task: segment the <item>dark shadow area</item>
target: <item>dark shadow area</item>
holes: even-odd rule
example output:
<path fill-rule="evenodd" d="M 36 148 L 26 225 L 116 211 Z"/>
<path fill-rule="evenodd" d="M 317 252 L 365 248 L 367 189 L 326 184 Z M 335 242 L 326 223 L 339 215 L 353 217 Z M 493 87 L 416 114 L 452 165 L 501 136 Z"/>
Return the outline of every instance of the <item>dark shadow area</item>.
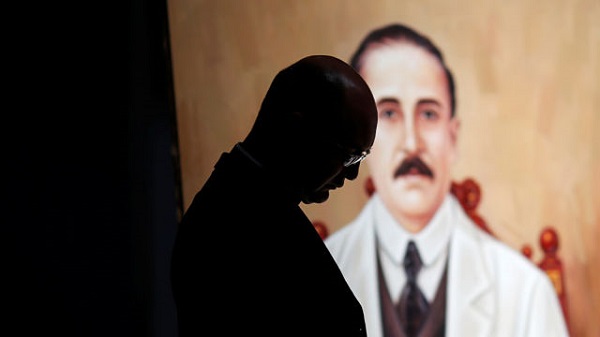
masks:
<path fill-rule="evenodd" d="M 19 9 L 19 13 L 35 13 L 19 20 L 23 27 L 11 48 L 16 56 L 9 66 L 18 70 L 11 82 L 11 100 L 15 109 L 7 113 L 11 135 L 5 143 L 5 197 L 2 227 L 8 250 L 3 259 L 4 295 L 7 310 L 5 334 L 22 336 L 37 333 L 65 336 L 176 336 L 175 314 L 169 280 L 171 250 L 181 206 L 177 141 L 168 32 L 166 0 L 132 0 L 128 2 L 103 2 L 91 4 L 45 5 Z"/>

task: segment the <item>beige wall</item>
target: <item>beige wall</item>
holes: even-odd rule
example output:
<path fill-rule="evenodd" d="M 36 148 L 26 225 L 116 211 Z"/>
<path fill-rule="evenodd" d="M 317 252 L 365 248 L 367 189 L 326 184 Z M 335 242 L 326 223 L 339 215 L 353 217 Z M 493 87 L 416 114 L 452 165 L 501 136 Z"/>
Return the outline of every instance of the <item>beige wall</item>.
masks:
<path fill-rule="evenodd" d="M 544 226 L 555 226 L 560 236 L 560 254 L 567 269 L 566 284 L 574 336 L 600 336 L 597 320 L 600 315 L 600 134 L 600 6 L 599 0 L 567 1 L 416 0 L 412 1 L 361 0 L 357 1 L 327 0 L 284 1 L 168 0 L 184 201 L 185 208 L 208 176 L 219 155 L 244 137 L 255 117 L 262 97 L 276 72 L 301 57 L 310 54 L 330 54 L 347 60 L 359 41 L 368 30 L 392 21 L 408 23 L 433 38 L 440 46 L 457 78 L 458 113 L 462 125 L 459 138 L 460 162 L 454 173 L 457 181 L 471 175 L 483 185 L 483 197 L 480 212 L 500 239 L 517 249 L 525 243 L 534 244 L 534 259 L 539 258 L 538 235 Z M 333 232 L 355 216 L 366 200 L 362 185 L 368 172 L 363 164 L 359 179 L 334 192 L 326 204 L 302 206 L 312 220 L 324 220 Z"/>

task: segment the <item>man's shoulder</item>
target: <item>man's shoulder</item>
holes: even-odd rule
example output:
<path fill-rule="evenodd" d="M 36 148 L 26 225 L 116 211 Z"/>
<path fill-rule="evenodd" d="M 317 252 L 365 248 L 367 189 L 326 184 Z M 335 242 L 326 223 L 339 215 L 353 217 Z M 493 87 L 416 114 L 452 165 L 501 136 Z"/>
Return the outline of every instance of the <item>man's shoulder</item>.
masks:
<path fill-rule="evenodd" d="M 325 244 L 330 251 L 335 255 L 342 251 L 344 247 L 352 246 L 357 240 L 361 236 L 357 233 L 364 230 L 366 226 L 361 226 L 361 222 L 356 218 L 351 222 L 347 224 L 330 234 L 324 241 Z"/>
<path fill-rule="evenodd" d="M 369 200 L 356 217 L 328 236 L 324 241 L 331 254 L 338 260 L 343 256 L 354 255 L 357 246 L 363 247 L 367 247 L 374 244 L 373 230 L 372 221 L 373 217 L 372 212 L 372 200 Z M 365 251 L 363 248 L 361 251 Z"/>
<path fill-rule="evenodd" d="M 459 212 L 460 215 L 457 218 L 456 235 L 458 234 L 462 239 L 473 243 L 473 245 L 468 245 L 469 249 L 477 250 L 477 252 L 470 252 L 480 256 L 485 259 L 487 263 L 502 272 L 518 273 L 522 278 L 537 278 L 543 276 L 543 272 L 530 260 L 519 251 L 497 237 L 488 233 L 478 226 L 463 212 Z"/>
<path fill-rule="evenodd" d="M 473 254 L 477 253 L 485 262 L 488 267 L 492 270 L 492 274 L 505 275 L 512 275 L 515 279 L 535 281 L 544 276 L 544 273 L 530 260 L 519 251 L 500 239 L 486 232 L 471 221 L 466 220 L 470 222 L 466 231 L 468 234 L 464 236 L 467 240 L 472 240 L 475 244 L 472 246 L 479 252 L 470 252 Z M 462 226 L 456 230 L 464 232 L 466 227 Z"/>
<path fill-rule="evenodd" d="M 370 220 L 373 217 L 372 212 L 372 200 L 369 200 L 363 207 L 357 216 L 334 232 L 325 239 L 326 243 L 338 242 L 347 240 L 351 237 L 358 235 L 357 233 L 363 232 L 368 229 Z"/>

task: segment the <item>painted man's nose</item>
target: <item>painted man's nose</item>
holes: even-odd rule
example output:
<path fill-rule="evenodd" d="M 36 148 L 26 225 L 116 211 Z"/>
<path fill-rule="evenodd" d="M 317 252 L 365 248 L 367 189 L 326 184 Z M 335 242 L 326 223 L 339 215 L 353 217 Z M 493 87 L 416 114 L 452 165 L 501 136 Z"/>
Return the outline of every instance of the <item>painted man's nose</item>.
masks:
<path fill-rule="evenodd" d="M 417 128 L 413 125 L 407 125 L 405 131 L 404 148 L 403 146 L 404 151 L 411 154 L 418 153 L 421 148 L 421 144 L 420 139 Z"/>

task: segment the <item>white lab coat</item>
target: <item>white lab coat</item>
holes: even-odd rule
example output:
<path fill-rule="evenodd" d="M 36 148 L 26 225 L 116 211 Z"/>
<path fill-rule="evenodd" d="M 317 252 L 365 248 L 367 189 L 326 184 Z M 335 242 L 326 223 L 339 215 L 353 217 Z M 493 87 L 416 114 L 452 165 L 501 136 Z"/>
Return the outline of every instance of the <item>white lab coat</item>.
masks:
<path fill-rule="evenodd" d="M 456 199 L 451 195 L 452 229 L 449 255 L 446 310 L 446 336 L 451 337 L 497 336 L 502 337 L 569 336 L 557 295 L 548 277 L 535 265 L 518 252 L 482 231 L 467 216 Z M 381 202 L 375 193 L 356 219 L 327 238 L 325 242 L 354 293 L 363 306 L 368 337 L 383 337 L 378 288 L 373 206 L 375 202 Z"/>

